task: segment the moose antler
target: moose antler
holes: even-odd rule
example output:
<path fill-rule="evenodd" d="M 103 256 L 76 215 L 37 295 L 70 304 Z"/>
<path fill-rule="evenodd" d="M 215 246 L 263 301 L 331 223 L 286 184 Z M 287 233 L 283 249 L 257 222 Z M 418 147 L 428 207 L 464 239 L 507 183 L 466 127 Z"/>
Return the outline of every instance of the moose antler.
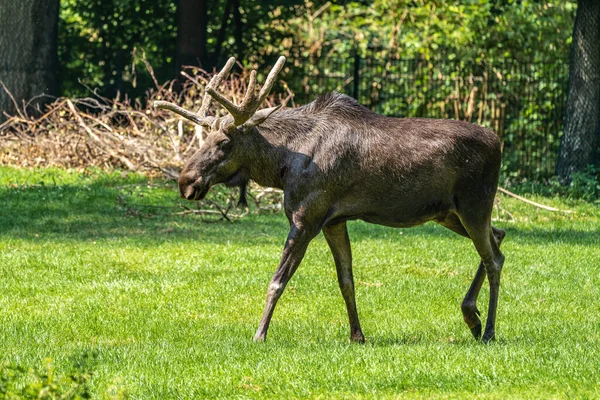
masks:
<path fill-rule="evenodd" d="M 216 90 L 235 63 L 235 58 L 231 57 L 221 71 L 211 79 L 205 90 L 200 110 L 195 114 L 175 104 L 164 101 L 156 101 L 152 104 L 157 108 L 170 110 L 199 125 L 210 126 L 215 117 L 205 115 L 213 98 L 218 102 L 225 107 L 234 119 L 234 126 L 240 126 L 251 118 L 268 95 L 274 84 L 276 77 L 283 67 L 286 58 L 281 56 L 276 63 L 270 72 L 257 97 L 255 92 L 256 82 L 256 70 L 251 71 L 250 78 L 245 96 L 239 107 L 227 99 Z"/>
<path fill-rule="evenodd" d="M 209 107 L 211 102 L 212 96 L 209 96 L 208 90 L 212 88 L 216 88 L 220 85 L 222 81 L 229 72 L 235 63 L 235 57 L 230 57 L 226 64 L 223 68 L 218 74 L 213 77 L 207 86 L 204 94 L 201 107 L 198 114 L 201 118 L 205 118 Z"/>
<path fill-rule="evenodd" d="M 212 97 L 208 95 L 207 90 L 210 88 L 219 86 L 224 78 L 235 64 L 235 57 L 230 57 L 223 69 L 218 74 L 213 76 L 206 88 L 200 109 L 197 115 L 175 104 L 164 101 L 155 101 L 153 104 L 155 108 L 166 109 L 176 113 L 189 120 L 199 125 L 209 126 L 214 119 L 214 117 L 206 115 L 210 105 Z"/>
<path fill-rule="evenodd" d="M 271 70 L 263 86 L 259 92 L 257 97 L 255 92 L 256 80 L 256 71 L 252 69 L 246 93 L 242 102 L 240 105 L 236 105 L 227 99 L 221 94 L 214 89 L 218 86 L 209 84 L 206 89 L 206 93 L 212 97 L 218 102 L 225 107 L 234 119 L 234 126 L 240 126 L 250 119 L 256 112 L 271 90 L 275 82 L 276 77 L 283 67 L 286 58 L 281 56 Z"/>

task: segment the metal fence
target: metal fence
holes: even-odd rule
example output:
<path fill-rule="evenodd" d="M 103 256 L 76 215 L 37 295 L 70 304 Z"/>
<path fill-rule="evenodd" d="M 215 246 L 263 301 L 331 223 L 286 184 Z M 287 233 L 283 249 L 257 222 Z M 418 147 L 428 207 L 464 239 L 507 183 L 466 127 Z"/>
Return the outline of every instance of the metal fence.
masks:
<path fill-rule="evenodd" d="M 296 95 L 296 101 L 300 103 L 311 101 L 317 94 L 334 90 L 353 96 L 362 104 L 385 116 L 447 118 L 465 120 L 492 128 L 501 137 L 503 144 L 503 171 L 505 176 L 535 179 L 543 179 L 554 175 L 562 131 L 568 81 L 568 65 L 562 61 L 522 63 L 509 59 L 492 62 L 467 61 L 441 57 L 432 60 L 386 58 L 374 51 L 368 56 L 355 55 L 344 57 L 335 56 L 311 60 L 302 71 L 302 79 L 289 81 Z"/>

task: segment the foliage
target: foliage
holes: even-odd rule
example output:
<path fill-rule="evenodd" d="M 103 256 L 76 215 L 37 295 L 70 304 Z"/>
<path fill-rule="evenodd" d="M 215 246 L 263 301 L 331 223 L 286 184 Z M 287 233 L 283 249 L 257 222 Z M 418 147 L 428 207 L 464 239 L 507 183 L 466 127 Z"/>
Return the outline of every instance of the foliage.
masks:
<path fill-rule="evenodd" d="M 600 168 L 589 164 L 584 171 L 576 171 L 571 176 L 571 181 L 567 187 L 566 191 L 572 198 L 587 200 L 594 200 L 600 198 Z"/>
<path fill-rule="evenodd" d="M 55 368 L 50 359 L 46 359 L 42 368 L 39 369 L 35 368 L 26 369 L 22 367 L 9 365 L 0 365 L 0 398 L 8 400 L 19 399 L 41 399 L 48 400 L 53 399 L 76 400 L 87 399 L 91 398 L 89 383 L 91 377 L 89 373 L 77 370 L 63 376 L 55 374 Z"/>
<path fill-rule="evenodd" d="M 268 12 L 272 19 L 261 30 L 267 32 L 265 52 L 283 52 L 299 62 L 303 59 L 331 55 L 342 57 L 359 48 L 363 56 L 372 48 L 382 48 L 402 58 L 420 57 L 428 59 L 442 53 L 450 59 L 464 59 L 476 61 L 511 58 L 532 61 L 555 59 L 567 59 L 576 1 L 501 1 L 479 0 L 465 2 L 449 1 L 378 0 L 373 2 L 350 2 L 310 1 L 292 6 L 279 6 Z"/>
<path fill-rule="evenodd" d="M 598 203 L 600 198 L 600 168 L 596 167 L 592 165 L 588 165 L 584 171 L 578 171 L 572 174 L 572 177 L 569 183 L 565 184 L 559 177 L 555 176 L 551 178 L 546 182 L 533 181 L 525 179 L 515 180 L 507 178 L 505 184 L 509 185 L 515 189 L 544 196 L 561 196 L 565 198 L 581 200 Z"/>
<path fill-rule="evenodd" d="M 378 0 L 373 2 L 341 1 L 289 1 L 249 0 L 240 5 L 243 43 L 237 43 L 233 28 L 228 28 L 219 60 L 212 61 L 217 64 L 230 55 L 237 55 L 242 62 L 264 63 L 283 53 L 290 58 L 300 80 L 307 62 L 323 56 L 345 59 L 358 49 L 364 55 L 373 47 L 385 49 L 382 59 L 389 53 L 406 58 L 420 57 L 429 59 L 441 53 L 449 59 L 481 61 L 507 58 L 532 61 L 553 59 L 566 60 L 576 1 L 551 1 L 475 0 L 467 2 L 449 1 Z M 93 88 L 104 88 L 109 97 L 115 94 L 115 89 L 131 91 L 133 79 L 130 72 L 133 48 L 144 48 L 151 64 L 156 67 L 159 81 L 172 78 L 176 32 L 176 2 L 163 2 L 114 0 L 109 8 L 100 0 L 88 1 L 66 0 L 61 3 L 61 22 L 59 28 L 59 44 L 64 94 L 83 93 L 79 80 Z M 214 53 L 218 33 L 223 21 L 227 1 L 208 0 L 208 51 Z M 151 82 L 146 75 L 146 86 Z"/>
<path fill-rule="evenodd" d="M 144 49 L 148 60 L 157 70 L 163 81 L 173 74 L 176 27 L 175 22 L 176 2 L 145 0 L 112 0 L 109 5 L 104 0 L 61 0 L 58 42 L 60 72 L 63 94 L 68 96 L 88 94 L 87 87 L 113 98 L 118 91 L 124 92 L 133 91 L 134 76 L 132 74 L 133 50 L 138 47 Z M 152 85 L 151 76 L 142 73 L 139 84 L 142 93 Z"/>
<path fill-rule="evenodd" d="M 106 97 L 115 97 L 118 92 L 127 93 L 132 97 L 142 96 L 148 87 L 152 86 L 152 77 L 145 72 L 140 59 L 135 57 L 136 48 L 145 53 L 147 61 L 154 67 L 159 83 L 178 77 L 178 71 L 174 71 L 177 28 L 176 24 L 177 2 L 158 2 L 151 0 L 112 0 L 109 7 L 103 0 L 82 1 L 78 0 L 62 0 L 61 5 L 58 41 L 63 96 L 83 96 L 91 90 L 97 90 Z M 217 37 L 224 19 L 232 18 L 224 12 L 228 2 L 220 0 L 207 0 L 205 3 L 208 9 L 207 46 L 209 54 L 219 59 L 211 59 L 208 66 L 201 66 L 210 71 L 214 65 L 218 65 L 232 55 L 236 55 L 240 61 L 245 61 L 247 55 L 256 52 L 264 45 L 263 36 L 258 29 L 259 21 L 268 18 L 267 11 L 276 3 L 282 7 L 290 2 L 280 2 L 261 0 L 248 0 L 240 7 L 243 30 L 243 43 L 236 43 L 231 22 L 225 33 L 225 41 L 217 44 Z M 223 47 L 219 56 L 215 55 L 217 45 Z M 137 68 L 142 71 L 137 76 L 133 71 Z"/>

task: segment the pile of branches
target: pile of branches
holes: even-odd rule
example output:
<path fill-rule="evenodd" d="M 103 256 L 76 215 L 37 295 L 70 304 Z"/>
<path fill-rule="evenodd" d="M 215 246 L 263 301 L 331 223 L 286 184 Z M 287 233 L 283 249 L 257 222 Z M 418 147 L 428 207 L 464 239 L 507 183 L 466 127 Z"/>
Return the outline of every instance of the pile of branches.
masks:
<path fill-rule="evenodd" d="M 205 87 L 212 75 L 198 68 L 191 68 L 181 74 L 186 78 L 182 82 L 171 81 L 159 86 L 149 65 L 149 71 L 154 80 L 155 88 L 148 90 L 145 100 L 124 98 L 108 99 L 91 90 L 92 96 L 78 99 L 59 98 L 48 104 L 42 113 L 32 110 L 28 103 L 18 104 L 10 94 L 17 112 L 13 115 L 5 115 L 6 121 L 0 124 L 0 163 L 19 166 L 56 166 L 74 168 L 94 166 L 108 169 L 119 168 L 136 172 L 161 171 L 174 178 L 183 163 L 199 146 L 202 140 L 200 128 L 183 122 L 181 118 L 165 110 L 157 110 L 152 107 L 153 100 L 165 100 L 179 104 L 185 108 L 193 110 L 200 107 Z M 247 75 L 235 74 L 222 85 L 219 91 L 235 101 L 242 99 L 246 89 Z M 282 95 L 273 94 L 267 100 L 267 106 L 278 104 L 282 99 Z M 219 115 L 224 112 L 218 105 L 213 104 L 208 115 Z"/>
<path fill-rule="evenodd" d="M 109 99 L 90 89 L 90 97 L 76 99 L 58 98 L 49 103 L 43 111 L 32 109 L 36 98 L 28 103 L 19 104 L 0 81 L 0 90 L 5 90 L 11 98 L 17 111 L 12 115 L 4 114 L 6 120 L 0 124 L 0 164 L 24 167 L 40 167 L 54 166 L 79 169 L 89 167 L 98 167 L 106 170 L 119 169 L 151 174 L 163 174 L 167 177 L 176 179 L 183 164 L 202 144 L 201 127 L 186 123 L 178 116 L 168 111 L 154 109 L 152 103 L 156 100 L 170 101 L 190 110 L 200 109 L 205 86 L 213 75 L 198 68 L 189 68 L 182 72 L 182 81 L 171 81 L 159 85 L 150 66 L 145 65 L 153 79 L 155 87 L 149 90 L 145 99 L 130 99 L 126 96 Z M 236 103 L 243 98 L 248 80 L 247 72 L 233 74 L 218 90 Z M 283 93 L 270 94 L 265 103 L 266 108 L 285 102 Z M 207 114 L 218 116 L 225 112 L 215 101 Z M 251 198 L 273 197 L 272 193 L 262 193 L 255 186 Z M 285 93 L 288 99 L 291 93 Z"/>

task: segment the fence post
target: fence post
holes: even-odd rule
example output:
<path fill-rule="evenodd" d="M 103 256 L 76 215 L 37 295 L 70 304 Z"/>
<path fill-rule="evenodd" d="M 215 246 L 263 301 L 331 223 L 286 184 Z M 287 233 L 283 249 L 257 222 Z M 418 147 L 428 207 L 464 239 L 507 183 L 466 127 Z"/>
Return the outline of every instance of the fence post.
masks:
<path fill-rule="evenodd" d="M 358 99 L 359 94 L 360 66 L 360 54 L 358 49 L 355 50 L 354 59 L 353 84 L 353 96 L 357 101 Z"/>

